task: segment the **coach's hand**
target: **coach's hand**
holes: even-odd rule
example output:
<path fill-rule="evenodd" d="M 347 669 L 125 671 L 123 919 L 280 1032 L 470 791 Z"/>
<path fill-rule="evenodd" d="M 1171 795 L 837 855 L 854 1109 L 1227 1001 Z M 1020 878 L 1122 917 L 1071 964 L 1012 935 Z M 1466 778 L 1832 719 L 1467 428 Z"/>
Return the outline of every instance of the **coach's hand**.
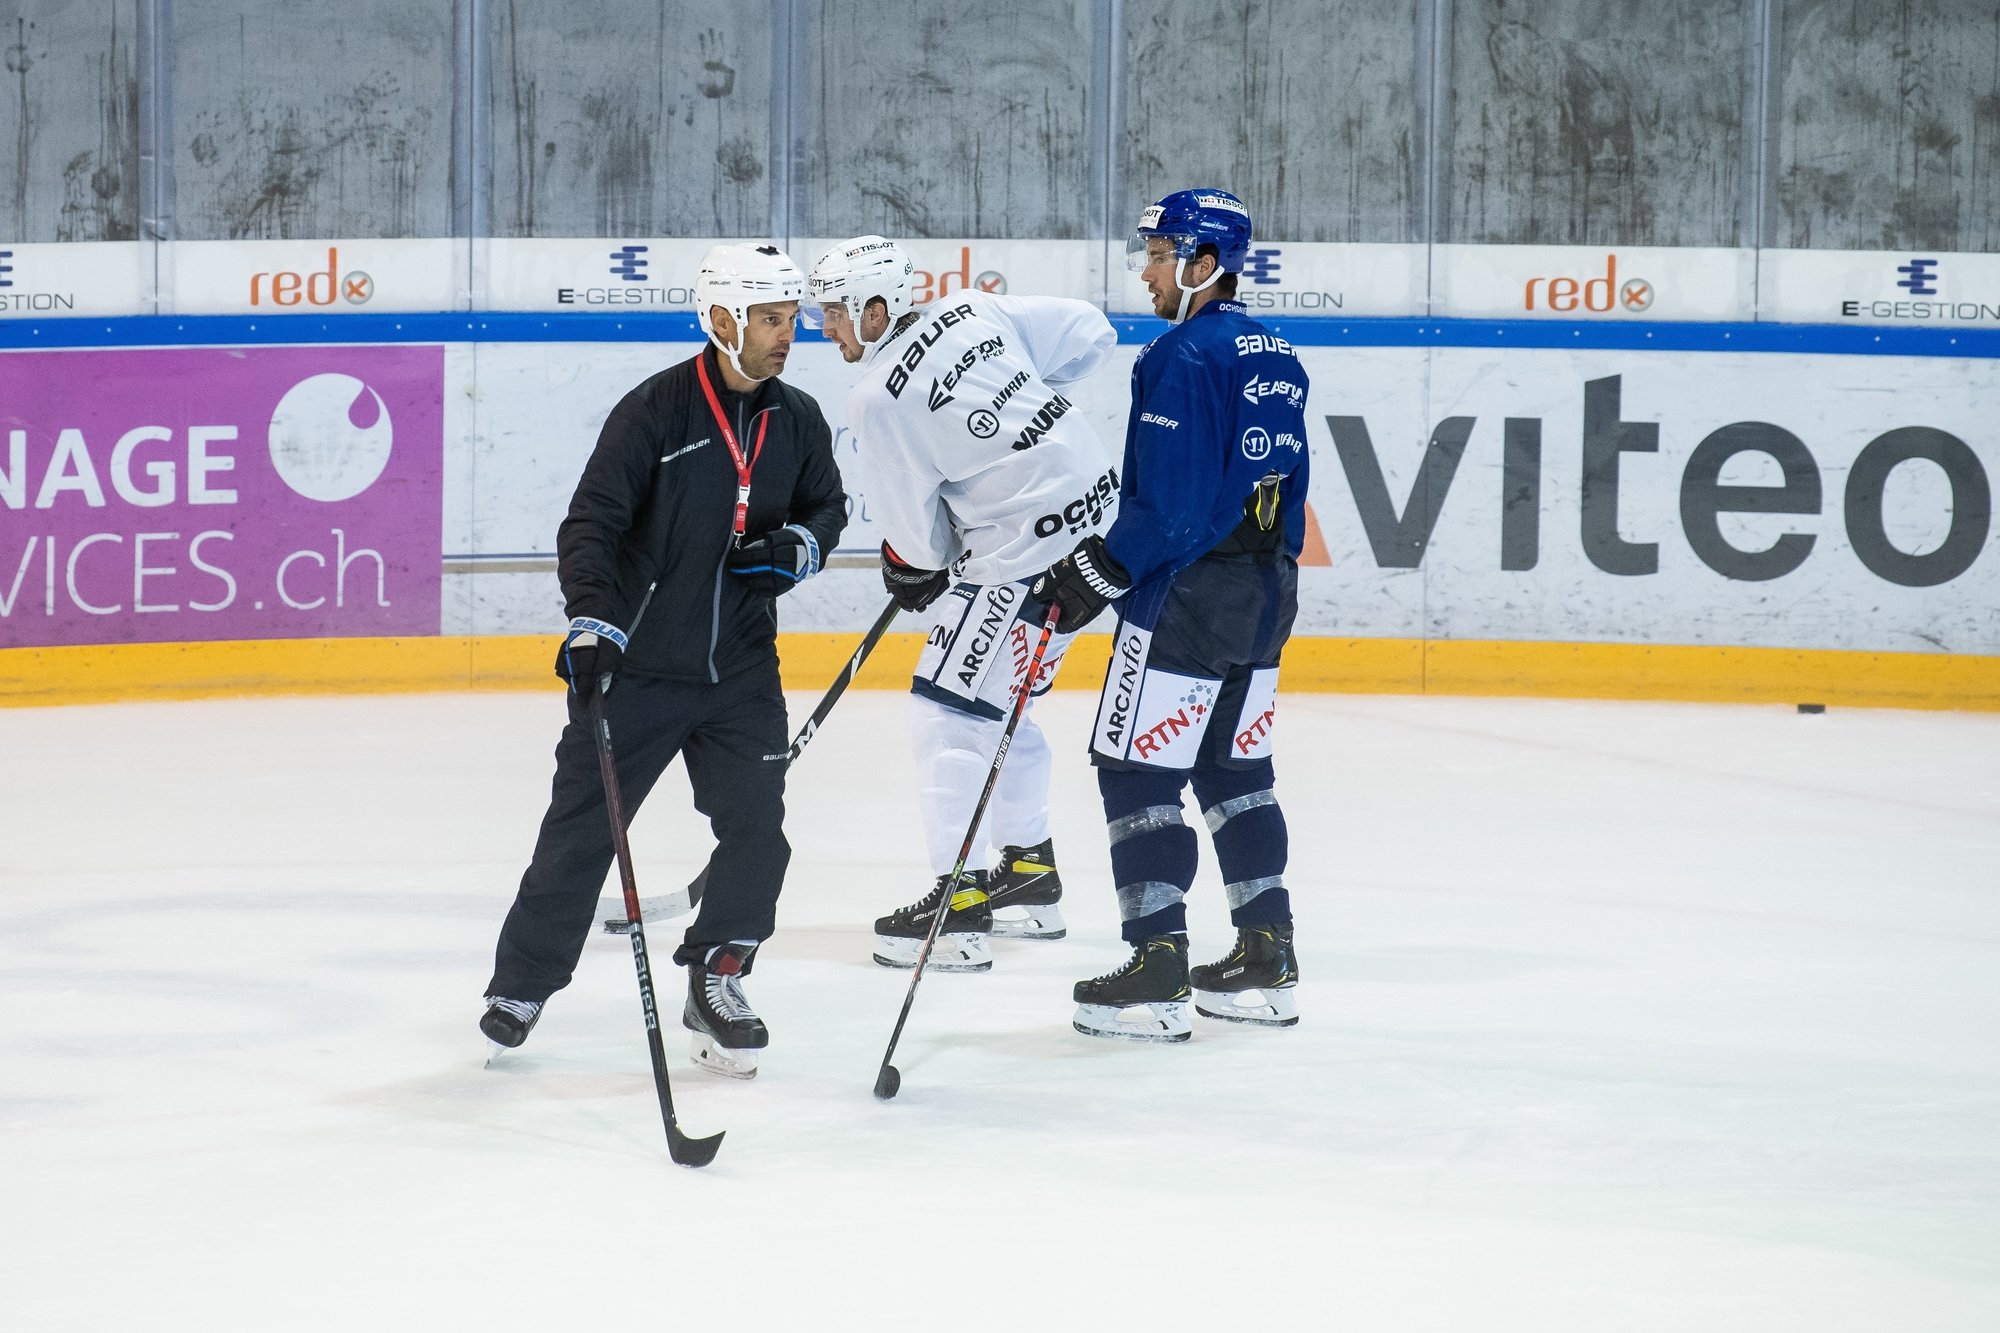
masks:
<path fill-rule="evenodd" d="M 1060 610 L 1055 630 L 1059 633 L 1075 632 L 1097 616 L 1110 602 L 1130 591 L 1131 577 L 1121 564 L 1110 556 L 1100 535 L 1086 537 L 1073 551 L 1036 579 L 1030 594 L 1045 605 L 1054 605 Z"/>
<path fill-rule="evenodd" d="M 611 681 L 620 667 L 627 635 L 615 625 L 587 617 L 577 617 L 572 620 L 561 652 L 558 674 L 566 678 L 577 695 L 585 695 L 593 688 L 609 689 Z"/>
<path fill-rule="evenodd" d="M 730 551 L 727 566 L 731 574 L 747 580 L 754 590 L 772 596 L 783 595 L 820 569 L 820 548 L 808 529 L 797 525 L 787 525 L 746 542 Z"/>
<path fill-rule="evenodd" d="M 887 592 L 904 611 L 915 612 L 924 610 L 950 587 L 950 571 L 921 569 L 904 563 L 885 541 L 881 548 L 883 582 Z"/>

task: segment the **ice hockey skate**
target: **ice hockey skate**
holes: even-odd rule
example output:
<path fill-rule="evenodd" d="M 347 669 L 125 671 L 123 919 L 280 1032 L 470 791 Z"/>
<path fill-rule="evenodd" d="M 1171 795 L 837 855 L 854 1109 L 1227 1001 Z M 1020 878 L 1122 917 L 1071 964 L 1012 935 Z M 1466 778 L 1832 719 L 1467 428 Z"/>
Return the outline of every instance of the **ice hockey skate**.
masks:
<path fill-rule="evenodd" d="M 747 1003 L 741 988 L 741 974 L 757 946 L 732 943 L 713 949 L 707 962 L 688 965 L 689 989 L 681 1020 L 691 1033 L 690 1055 L 696 1067 L 727 1077 L 749 1080 L 757 1074 L 759 1051 L 768 1045 L 768 1029 Z"/>
<path fill-rule="evenodd" d="M 1063 891 L 1049 838 L 1032 847 L 1007 845 L 989 879 L 989 903 L 993 915 L 991 932 L 995 937 L 1046 940 L 1060 939 L 1066 935 L 1066 925 L 1058 904 Z"/>
<path fill-rule="evenodd" d="M 1196 1012 L 1205 1018 L 1269 1027 L 1288 1027 L 1298 1024 L 1295 994 L 1298 972 L 1293 945 L 1292 924 L 1240 927 L 1235 947 L 1222 960 L 1193 968 L 1188 979 L 1194 992 Z"/>
<path fill-rule="evenodd" d="M 993 925 L 987 890 L 988 872 L 975 871 L 962 874 L 926 966 L 928 970 L 943 972 L 985 972 L 992 968 L 992 956 L 987 936 Z M 942 902 L 949 876 L 940 876 L 933 890 L 921 900 L 875 921 L 877 940 L 873 959 L 880 965 L 898 968 L 914 968 L 931 927 L 932 918 Z"/>
<path fill-rule="evenodd" d="M 537 1022 L 545 1002 L 520 1000 L 490 995 L 483 998 L 488 1007 L 479 1022 L 479 1028 L 489 1041 L 486 1063 L 490 1065 L 495 1057 L 504 1051 L 521 1046 Z"/>
<path fill-rule="evenodd" d="M 1078 1007 L 1072 1024 L 1079 1033 L 1100 1037 L 1153 1042 L 1181 1042 L 1191 1038 L 1191 1024 L 1186 1011 L 1189 994 L 1185 935 L 1153 935 L 1136 946 L 1132 956 L 1121 968 L 1094 979 L 1077 983 L 1073 993 Z"/>

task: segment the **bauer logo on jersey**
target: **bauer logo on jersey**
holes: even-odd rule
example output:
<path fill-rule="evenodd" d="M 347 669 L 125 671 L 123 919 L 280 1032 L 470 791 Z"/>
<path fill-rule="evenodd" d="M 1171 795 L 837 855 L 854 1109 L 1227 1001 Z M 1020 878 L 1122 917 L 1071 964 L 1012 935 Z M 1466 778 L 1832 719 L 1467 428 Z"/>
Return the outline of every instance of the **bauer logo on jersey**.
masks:
<path fill-rule="evenodd" d="M 1142 424 L 1155 425 L 1170 430 L 1177 430 L 1180 424 L 1177 420 L 1151 412 L 1143 412 L 1140 418 Z"/>
<path fill-rule="evenodd" d="M 931 346 L 935 344 L 946 330 L 964 319 L 976 317 L 972 306 L 963 304 L 937 314 L 923 327 L 915 332 L 910 343 L 900 355 L 898 363 L 891 371 L 885 384 L 891 397 L 898 399 L 910 376 L 922 362 Z"/>

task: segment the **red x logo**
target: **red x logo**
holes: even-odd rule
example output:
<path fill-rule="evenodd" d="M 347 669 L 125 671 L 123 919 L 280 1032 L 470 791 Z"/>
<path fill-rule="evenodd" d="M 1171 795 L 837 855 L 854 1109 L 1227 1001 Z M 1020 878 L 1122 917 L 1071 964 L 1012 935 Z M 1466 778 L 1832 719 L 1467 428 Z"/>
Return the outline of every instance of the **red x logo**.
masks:
<path fill-rule="evenodd" d="M 343 290 L 345 298 L 349 303 L 356 304 L 366 303 L 373 295 L 373 281 L 371 276 L 364 273 L 350 273 L 343 278 Z"/>

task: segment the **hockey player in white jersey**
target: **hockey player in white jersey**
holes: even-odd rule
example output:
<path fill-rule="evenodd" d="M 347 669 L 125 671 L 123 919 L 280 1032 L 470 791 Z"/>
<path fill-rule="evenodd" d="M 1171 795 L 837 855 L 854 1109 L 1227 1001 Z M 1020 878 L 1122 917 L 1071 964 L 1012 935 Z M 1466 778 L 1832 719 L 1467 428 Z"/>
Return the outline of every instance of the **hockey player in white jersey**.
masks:
<path fill-rule="evenodd" d="M 914 967 L 1000 738 L 1014 690 L 1025 674 L 1046 608 L 1028 596 L 1028 581 L 1088 536 L 1109 528 L 1121 480 L 1106 449 L 1062 391 L 1107 361 L 1117 337 L 1102 312 L 1079 300 L 957 291 L 914 310 L 911 261 L 899 245 L 880 236 L 860 236 L 827 250 L 812 270 L 806 312 L 863 372 L 847 403 L 847 423 L 855 431 L 869 516 L 885 536 L 882 553 L 884 585 L 907 611 L 930 609 L 927 643 L 912 683 L 911 735 L 918 769 L 920 806 L 935 884 L 925 898 L 876 921 L 878 964 Z M 1065 933 L 1048 813 L 1049 746 L 1029 711 L 1023 718 L 927 966 L 939 971 L 986 971 L 993 965 L 987 934 L 1051 940 Z M 1053 637 L 1031 690 L 1038 696 L 1051 685 L 1072 635 Z"/>

